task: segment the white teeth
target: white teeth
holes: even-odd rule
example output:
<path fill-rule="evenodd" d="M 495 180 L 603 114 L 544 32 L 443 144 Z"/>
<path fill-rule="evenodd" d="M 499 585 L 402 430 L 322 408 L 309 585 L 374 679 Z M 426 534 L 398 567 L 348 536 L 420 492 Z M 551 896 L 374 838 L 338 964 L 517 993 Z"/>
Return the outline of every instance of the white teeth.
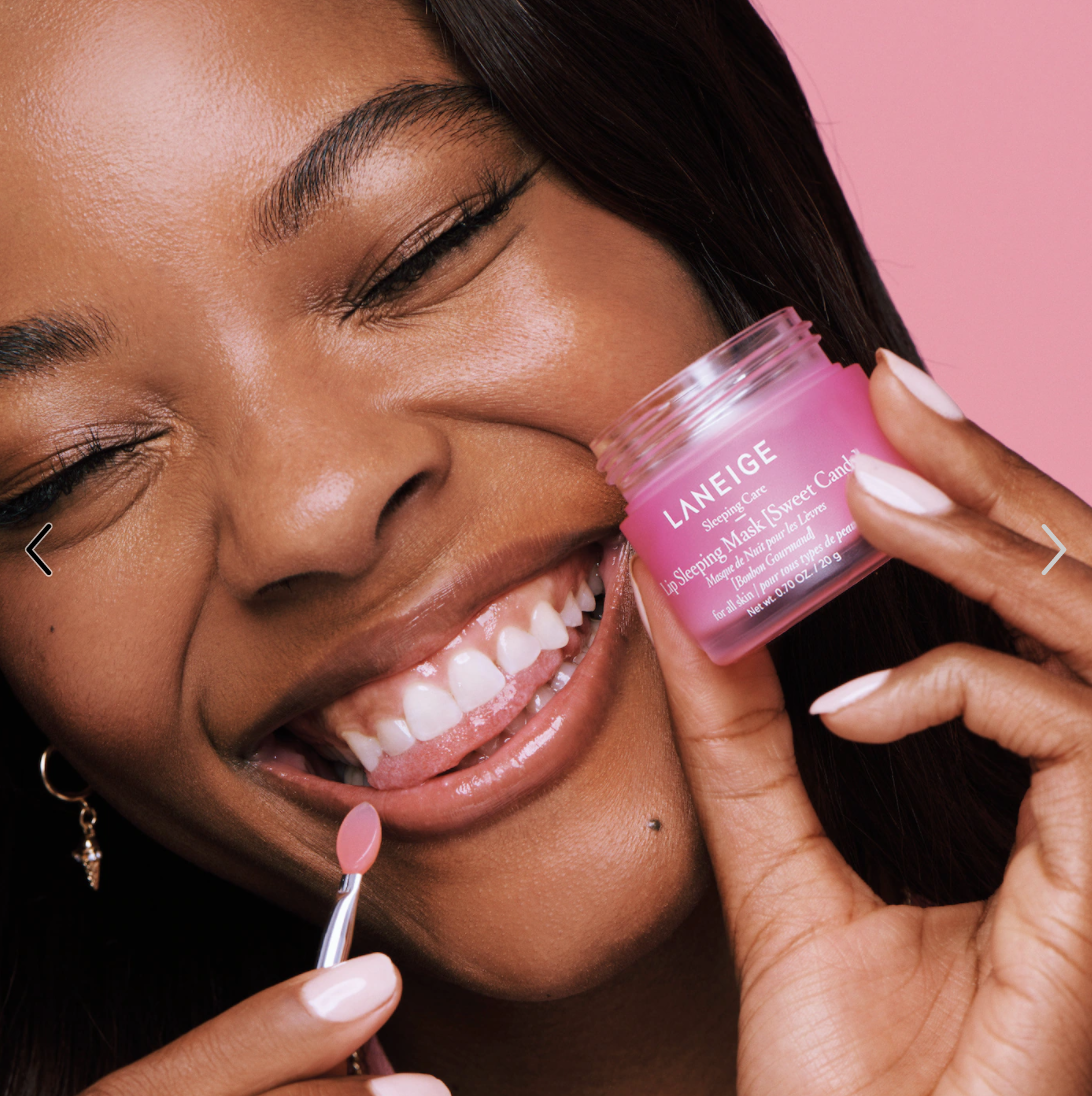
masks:
<path fill-rule="evenodd" d="M 378 739 L 360 732 L 350 730 L 343 732 L 343 737 L 364 768 L 369 772 L 374 770 L 384 755 Z"/>
<path fill-rule="evenodd" d="M 452 695 L 445 689 L 426 683 L 415 683 L 407 688 L 403 696 L 403 706 L 405 719 L 414 737 L 420 741 L 427 741 L 454 727 L 462 718 L 462 712 Z"/>
<path fill-rule="evenodd" d="M 404 719 L 383 719 L 378 721 L 375 727 L 377 739 L 384 753 L 392 756 L 396 756 L 404 752 L 412 746 L 416 741 L 408 725 Z"/>
<path fill-rule="evenodd" d="M 544 650 L 562 649 L 568 643 L 569 637 L 567 628 L 562 618 L 548 602 L 540 601 L 533 610 L 531 622 L 531 633 Z"/>
<path fill-rule="evenodd" d="M 463 712 L 470 712 L 492 699 L 505 687 L 505 677 L 494 663 L 483 653 L 475 649 L 467 649 L 453 656 L 448 665 L 448 683 L 456 702 Z"/>
<path fill-rule="evenodd" d="M 532 611 L 529 631 L 512 625 L 501 629 L 496 638 L 496 663 L 480 650 L 469 648 L 452 655 L 447 666 L 448 690 L 437 684 L 418 682 L 407 687 L 402 698 L 404 719 L 390 718 L 377 721 L 372 735 L 358 729 L 343 731 L 339 734 L 347 748 L 331 746 L 327 751 L 338 758 L 338 771 L 344 783 L 367 785 L 366 772 L 374 771 L 384 756 L 397 756 L 409 750 L 416 741 L 430 741 L 461 723 L 463 716 L 495 698 L 506 687 L 507 678 L 532 666 L 543 650 L 559 650 L 570 644 L 570 630 L 585 625 L 584 614 L 595 611 L 597 597 L 605 592 L 598 563 L 566 598 L 560 613 L 545 599 L 538 602 Z M 599 630 L 600 622 L 590 619 L 584 632 L 582 650 L 571 659 L 562 663 L 548 685 L 540 686 L 524 709 L 505 728 L 504 734 L 513 735 L 567 685 Z"/>
<path fill-rule="evenodd" d="M 534 694 L 524 710 L 531 714 L 537 714 L 556 695 L 553 689 L 547 686 L 541 686 Z"/>
<path fill-rule="evenodd" d="M 582 612 L 590 612 L 595 609 L 595 597 L 587 582 L 581 581 L 576 593 L 576 603 Z"/>
<path fill-rule="evenodd" d="M 570 661 L 566 661 L 561 664 L 550 683 L 551 688 L 556 691 L 560 690 L 568 683 L 576 669 L 576 664 Z"/>
<path fill-rule="evenodd" d="M 502 629 L 497 638 L 497 658 L 503 670 L 512 676 L 533 664 L 541 652 L 542 646 L 534 636 L 520 628 L 512 626 Z"/>
<path fill-rule="evenodd" d="M 579 627 L 583 622 L 583 615 L 571 591 L 567 596 L 564 605 L 559 615 L 564 624 L 571 628 Z"/>

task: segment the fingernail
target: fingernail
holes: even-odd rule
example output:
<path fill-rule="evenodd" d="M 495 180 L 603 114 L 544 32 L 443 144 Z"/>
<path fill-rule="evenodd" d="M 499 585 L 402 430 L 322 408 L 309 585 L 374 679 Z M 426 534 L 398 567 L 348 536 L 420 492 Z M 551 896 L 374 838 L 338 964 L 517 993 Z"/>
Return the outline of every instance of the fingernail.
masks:
<path fill-rule="evenodd" d="M 936 413 L 951 421 L 961 421 L 966 417 L 952 398 L 926 373 L 887 349 L 879 349 L 876 354 L 877 362 L 886 363 L 896 377 L 912 395 Z"/>
<path fill-rule="evenodd" d="M 814 701 L 809 709 L 809 713 L 815 715 L 834 713 L 864 698 L 882 686 L 892 672 L 889 668 L 862 676 L 845 683 L 823 694 Z"/>
<path fill-rule="evenodd" d="M 419 1074 L 400 1074 L 384 1077 L 373 1078 L 367 1087 L 371 1096 L 450 1096 L 450 1091 L 446 1085 L 435 1076 Z"/>
<path fill-rule="evenodd" d="M 633 593 L 638 614 L 648 638 L 652 641 L 652 636 L 646 611 L 644 607 L 640 591 L 633 574 L 633 567 L 634 557 L 631 556 L 629 563 L 629 573 L 630 583 Z"/>
<path fill-rule="evenodd" d="M 382 953 L 375 953 L 346 961 L 327 970 L 305 983 L 301 991 L 303 1005 L 318 1018 L 337 1023 L 353 1021 L 375 1011 L 387 1002 L 395 993 L 398 983 L 396 970 L 390 959 Z"/>
<path fill-rule="evenodd" d="M 913 472 L 866 454 L 861 453 L 853 459 L 854 474 L 859 485 L 872 496 L 899 510 L 912 514 L 930 516 L 945 513 L 953 507 L 953 502 L 944 492 Z"/>

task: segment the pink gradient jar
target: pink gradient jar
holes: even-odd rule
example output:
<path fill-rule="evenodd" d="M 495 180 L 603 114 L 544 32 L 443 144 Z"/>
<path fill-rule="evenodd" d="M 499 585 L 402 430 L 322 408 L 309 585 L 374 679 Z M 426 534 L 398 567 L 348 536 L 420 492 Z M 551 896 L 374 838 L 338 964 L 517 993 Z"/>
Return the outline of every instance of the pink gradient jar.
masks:
<path fill-rule="evenodd" d="M 628 514 L 620 527 L 660 585 L 682 623 L 715 663 L 725 665 L 776 636 L 885 562 L 888 558 L 863 540 L 848 509 L 844 487 L 855 455 L 862 451 L 906 468 L 881 432 L 870 408 L 867 377 L 859 365 L 833 364 L 818 347 L 819 339 L 790 307 L 761 320 L 706 354 L 637 403 L 592 443 L 600 471 L 623 492 Z"/>

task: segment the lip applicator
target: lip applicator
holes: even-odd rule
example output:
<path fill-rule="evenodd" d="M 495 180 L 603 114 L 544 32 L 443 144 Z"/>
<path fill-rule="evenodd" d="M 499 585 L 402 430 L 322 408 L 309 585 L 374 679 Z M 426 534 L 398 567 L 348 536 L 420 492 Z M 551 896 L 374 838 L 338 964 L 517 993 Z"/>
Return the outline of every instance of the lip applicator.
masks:
<path fill-rule="evenodd" d="M 346 814 L 339 828 L 336 847 L 339 864 L 343 873 L 332 913 L 318 955 L 317 968 L 327 968 L 337 965 L 347 958 L 350 949 L 363 874 L 372 866 L 377 856 L 381 840 L 381 827 L 378 813 L 370 803 L 361 803 Z"/>
<path fill-rule="evenodd" d="M 339 827 L 336 850 L 342 874 L 335 904 L 320 947 L 316 968 L 321 969 L 336 966 L 348 957 L 351 944 L 362 879 L 377 857 L 381 841 L 381 826 L 378 813 L 370 803 L 361 803 L 347 814 Z M 353 1052 L 349 1060 L 349 1074 L 361 1075 L 366 1071 L 373 1075 L 390 1075 L 394 1072 L 377 1038 L 373 1036 L 363 1048 Z"/>

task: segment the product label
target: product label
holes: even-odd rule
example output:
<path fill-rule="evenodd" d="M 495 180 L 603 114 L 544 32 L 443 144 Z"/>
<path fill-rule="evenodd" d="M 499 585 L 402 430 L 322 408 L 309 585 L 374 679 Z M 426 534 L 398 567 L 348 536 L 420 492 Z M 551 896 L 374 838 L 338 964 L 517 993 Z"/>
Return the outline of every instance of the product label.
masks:
<path fill-rule="evenodd" d="M 708 649 L 733 642 L 726 629 L 744 641 L 749 630 L 764 629 L 769 617 L 813 599 L 810 595 L 843 580 L 848 569 L 861 567 L 862 557 L 874 555 L 860 537 L 845 498 L 845 480 L 859 451 L 905 465 L 880 432 L 868 404 L 867 379 L 859 366 L 852 366 L 818 383 L 763 416 L 741 422 L 724 435 L 712 437 L 696 456 L 691 455 L 630 508 L 622 529 L 651 570 L 689 632 Z"/>

